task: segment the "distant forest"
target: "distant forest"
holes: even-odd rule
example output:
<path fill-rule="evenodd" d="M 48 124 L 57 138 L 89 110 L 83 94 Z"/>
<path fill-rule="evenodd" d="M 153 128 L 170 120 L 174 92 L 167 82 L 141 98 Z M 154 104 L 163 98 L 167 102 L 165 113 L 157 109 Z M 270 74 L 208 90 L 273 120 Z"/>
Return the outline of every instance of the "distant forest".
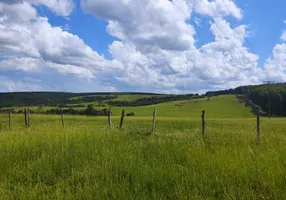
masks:
<path fill-rule="evenodd" d="M 268 114 L 270 107 L 271 113 L 270 111 L 271 115 L 282 116 L 286 116 L 286 83 L 277 83 L 273 84 L 267 84 L 248 86 L 244 86 L 238 87 L 234 89 L 224 90 L 212 92 L 207 92 L 206 95 L 208 97 L 226 94 L 230 94 L 241 95 L 246 98 L 247 101 L 256 105 L 263 111 Z"/>
<path fill-rule="evenodd" d="M 11 93 L 0 93 L 0 108 L 6 107 L 19 106 L 60 106 L 64 107 L 64 105 L 69 104 L 77 104 L 89 102 L 99 102 L 116 99 L 119 95 L 133 95 L 131 94 L 140 95 L 145 95 L 160 96 L 160 94 L 146 93 L 77 93 L 55 92 L 15 92 Z"/>

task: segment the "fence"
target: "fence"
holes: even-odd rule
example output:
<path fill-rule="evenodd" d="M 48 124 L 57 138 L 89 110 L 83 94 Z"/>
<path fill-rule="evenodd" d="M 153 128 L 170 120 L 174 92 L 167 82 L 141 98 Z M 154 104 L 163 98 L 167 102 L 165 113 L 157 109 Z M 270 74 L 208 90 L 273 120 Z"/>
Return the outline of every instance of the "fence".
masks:
<path fill-rule="evenodd" d="M 31 125 L 30 110 L 29 108 L 25 108 L 24 111 L 24 121 L 25 127 L 29 128 Z M 201 129 L 202 133 L 202 137 L 205 137 L 206 133 L 206 111 L 204 110 L 202 110 L 201 121 L 201 125 L 202 125 Z M 258 112 L 256 117 L 257 137 L 257 143 L 260 143 L 261 130 L 260 127 L 260 115 Z M 157 110 L 158 109 L 154 108 L 153 112 L 152 129 L 151 131 L 153 135 L 156 131 L 155 130 L 156 120 Z M 109 129 L 112 129 L 112 112 L 111 108 L 109 108 L 107 118 L 108 116 L 108 123 Z M 119 127 L 117 128 L 121 129 L 123 128 L 124 120 L 126 115 L 124 110 L 122 110 Z M 12 129 L 12 121 L 11 117 L 12 113 L 10 110 L 8 113 L 8 123 L 9 129 Z M 64 128 L 65 128 L 64 116 L 61 108 L 60 110 L 60 117 L 63 129 Z"/>

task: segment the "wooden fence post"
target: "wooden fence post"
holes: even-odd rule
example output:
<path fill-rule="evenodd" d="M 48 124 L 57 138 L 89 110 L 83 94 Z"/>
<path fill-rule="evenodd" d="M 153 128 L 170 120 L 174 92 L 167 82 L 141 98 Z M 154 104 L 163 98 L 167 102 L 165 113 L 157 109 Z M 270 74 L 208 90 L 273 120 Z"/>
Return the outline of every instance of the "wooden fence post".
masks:
<path fill-rule="evenodd" d="M 28 107 L 27 112 L 27 126 L 30 127 L 30 109 Z"/>
<path fill-rule="evenodd" d="M 121 117 L 120 124 L 119 128 L 121 129 L 122 128 L 125 115 L 125 111 L 123 109 L 122 112 Z"/>
<path fill-rule="evenodd" d="M 152 130 L 153 135 L 155 132 L 155 128 L 156 114 L 157 110 L 155 107 L 153 113 L 153 117 Z"/>
<path fill-rule="evenodd" d="M 10 109 L 8 114 L 9 122 L 9 129 L 11 129 L 11 111 Z"/>
<path fill-rule="evenodd" d="M 205 110 L 202 111 L 202 117 L 201 115 L 202 119 L 202 135 L 204 138 L 205 134 Z"/>
<path fill-rule="evenodd" d="M 62 108 L 60 108 L 61 121 L 62 123 L 63 129 L 64 127 L 64 119 L 62 111 Z"/>
<path fill-rule="evenodd" d="M 28 109 L 24 108 L 24 114 L 25 124 L 26 128 L 28 126 L 27 121 L 27 110 Z"/>
<path fill-rule="evenodd" d="M 257 141 L 259 144 L 260 140 L 260 115 L 261 114 L 257 113 Z"/>
<path fill-rule="evenodd" d="M 108 119 L 109 129 L 113 128 L 112 127 L 112 123 L 111 118 L 112 114 L 111 107 L 109 107 L 108 115 Z"/>

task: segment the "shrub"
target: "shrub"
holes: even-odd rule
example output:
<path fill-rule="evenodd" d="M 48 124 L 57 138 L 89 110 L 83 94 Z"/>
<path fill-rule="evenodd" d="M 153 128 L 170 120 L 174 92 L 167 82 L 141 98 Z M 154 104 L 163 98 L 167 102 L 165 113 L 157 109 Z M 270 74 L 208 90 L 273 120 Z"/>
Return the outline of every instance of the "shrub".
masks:
<path fill-rule="evenodd" d="M 127 113 L 126 116 L 135 116 L 135 113 L 133 112 L 129 112 L 131 113 Z"/>

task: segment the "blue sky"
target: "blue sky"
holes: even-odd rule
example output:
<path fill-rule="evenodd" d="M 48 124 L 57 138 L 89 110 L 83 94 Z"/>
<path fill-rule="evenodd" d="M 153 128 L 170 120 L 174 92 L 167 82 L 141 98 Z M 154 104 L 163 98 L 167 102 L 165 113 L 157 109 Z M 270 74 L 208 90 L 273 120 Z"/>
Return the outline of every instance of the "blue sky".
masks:
<path fill-rule="evenodd" d="M 266 80 L 281 82 L 286 81 L 286 14 L 284 10 L 286 2 L 282 0 L 263 2 L 256 0 L 143 0 L 41 0 L 37 1 L 29 0 L 16 0 L 12 2 L 7 0 L 0 0 L 0 91 L 37 91 L 41 90 L 82 92 L 93 91 L 135 91 L 175 93 L 204 92 L 210 90 L 225 89 L 247 84 L 258 84 Z"/>

